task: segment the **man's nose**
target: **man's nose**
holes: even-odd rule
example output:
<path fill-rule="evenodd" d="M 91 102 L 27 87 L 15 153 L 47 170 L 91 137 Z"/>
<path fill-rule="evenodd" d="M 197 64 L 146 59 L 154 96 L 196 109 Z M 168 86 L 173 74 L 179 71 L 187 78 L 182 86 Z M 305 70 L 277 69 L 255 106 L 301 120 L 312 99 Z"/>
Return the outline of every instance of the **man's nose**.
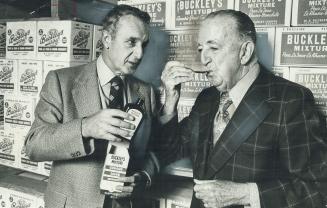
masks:
<path fill-rule="evenodd" d="M 134 53 L 134 58 L 138 59 L 139 60 L 142 58 L 143 54 L 143 49 L 142 45 L 137 45 L 134 50 L 134 51 L 133 55 Z"/>
<path fill-rule="evenodd" d="M 201 52 L 201 63 L 205 66 L 209 63 L 211 59 L 207 51 L 208 50 L 204 50 L 204 48 Z"/>

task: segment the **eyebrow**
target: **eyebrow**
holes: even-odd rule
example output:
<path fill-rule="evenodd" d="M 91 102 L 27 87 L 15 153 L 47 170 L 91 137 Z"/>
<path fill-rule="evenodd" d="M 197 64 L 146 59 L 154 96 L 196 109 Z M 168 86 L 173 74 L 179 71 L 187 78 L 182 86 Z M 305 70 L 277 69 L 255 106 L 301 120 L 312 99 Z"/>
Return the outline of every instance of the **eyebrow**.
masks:
<path fill-rule="evenodd" d="M 210 40 L 205 43 L 207 44 L 219 44 L 219 42 L 215 40 Z M 203 44 L 198 43 L 197 45 L 198 47 L 202 45 Z"/>

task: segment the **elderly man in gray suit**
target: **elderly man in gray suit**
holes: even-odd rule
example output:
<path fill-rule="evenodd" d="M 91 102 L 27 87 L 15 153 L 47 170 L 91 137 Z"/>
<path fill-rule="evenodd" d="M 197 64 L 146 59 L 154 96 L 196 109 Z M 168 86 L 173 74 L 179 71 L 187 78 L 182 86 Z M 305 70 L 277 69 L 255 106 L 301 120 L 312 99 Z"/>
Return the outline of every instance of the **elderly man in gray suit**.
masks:
<path fill-rule="evenodd" d="M 96 60 L 86 65 L 50 71 L 40 94 L 40 99 L 35 110 L 35 120 L 26 138 L 26 149 L 29 157 L 34 161 L 53 161 L 51 172 L 45 196 L 45 206 L 49 208 L 68 207 L 72 208 L 119 207 L 129 207 L 136 201 L 129 199 L 135 189 L 139 184 L 149 185 L 152 175 L 158 171 L 157 162 L 152 152 L 148 151 L 151 135 L 151 131 L 156 113 L 156 108 L 153 87 L 131 76 L 135 71 L 142 58 L 144 48 L 149 40 L 148 29 L 150 18 L 148 14 L 136 8 L 125 5 L 119 5 L 112 9 L 105 18 L 102 41 L 104 46 L 101 56 Z M 123 120 L 134 120 L 133 116 L 119 109 L 112 109 L 110 100 L 111 82 L 114 78 L 119 78 L 123 91 L 120 97 L 123 104 L 134 102 L 139 98 L 144 100 L 143 106 L 145 114 L 142 122 L 133 138 L 130 149 L 132 149 L 128 177 L 121 178 L 125 186 L 116 187 L 122 192 L 102 194 L 100 190 L 100 181 L 106 153 L 107 144 L 111 142 L 124 142 L 121 137 L 131 136 L 130 130 L 136 128 L 132 124 Z"/>

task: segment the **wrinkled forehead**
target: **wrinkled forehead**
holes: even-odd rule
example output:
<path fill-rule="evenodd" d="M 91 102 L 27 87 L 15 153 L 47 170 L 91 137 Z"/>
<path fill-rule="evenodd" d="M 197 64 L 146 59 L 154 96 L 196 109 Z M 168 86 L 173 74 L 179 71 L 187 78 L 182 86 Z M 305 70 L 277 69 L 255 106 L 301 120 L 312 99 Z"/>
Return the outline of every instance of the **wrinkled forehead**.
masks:
<path fill-rule="evenodd" d="M 147 41 L 149 37 L 149 26 L 140 20 L 139 18 L 132 15 L 125 15 L 120 18 L 117 24 L 117 29 L 116 33 L 120 35 L 129 36 L 129 35 L 134 36 L 138 36 L 136 37 L 143 39 L 141 40 Z"/>

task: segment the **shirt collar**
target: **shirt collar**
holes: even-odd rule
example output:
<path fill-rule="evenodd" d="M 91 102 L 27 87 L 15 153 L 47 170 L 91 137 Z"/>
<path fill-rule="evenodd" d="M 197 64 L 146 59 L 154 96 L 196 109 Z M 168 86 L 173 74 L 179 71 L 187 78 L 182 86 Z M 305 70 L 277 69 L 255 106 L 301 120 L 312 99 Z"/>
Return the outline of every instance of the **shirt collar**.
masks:
<path fill-rule="evenodd" d="M 98 57 L 97 62 L 97 72 L 100 85 L 103 86 L 109 82 L 110 80 L 116 76 L 113 72 L 105 63 L 103 59 L 102 54 Z M 120 76 L 120 79 L 121 77 L 124 82 L 124 76 Z"/>
<path fill-rule="evenodd" d="M 256 67 L 257 65 L 255 67 L 251 68 L 248 72 L 229 92 L 229 96 L 233 102 L 234 106 L 237 108 L 243 98 L 248 90 L 255 80 L 259 74 L 259 67 Z"/>

